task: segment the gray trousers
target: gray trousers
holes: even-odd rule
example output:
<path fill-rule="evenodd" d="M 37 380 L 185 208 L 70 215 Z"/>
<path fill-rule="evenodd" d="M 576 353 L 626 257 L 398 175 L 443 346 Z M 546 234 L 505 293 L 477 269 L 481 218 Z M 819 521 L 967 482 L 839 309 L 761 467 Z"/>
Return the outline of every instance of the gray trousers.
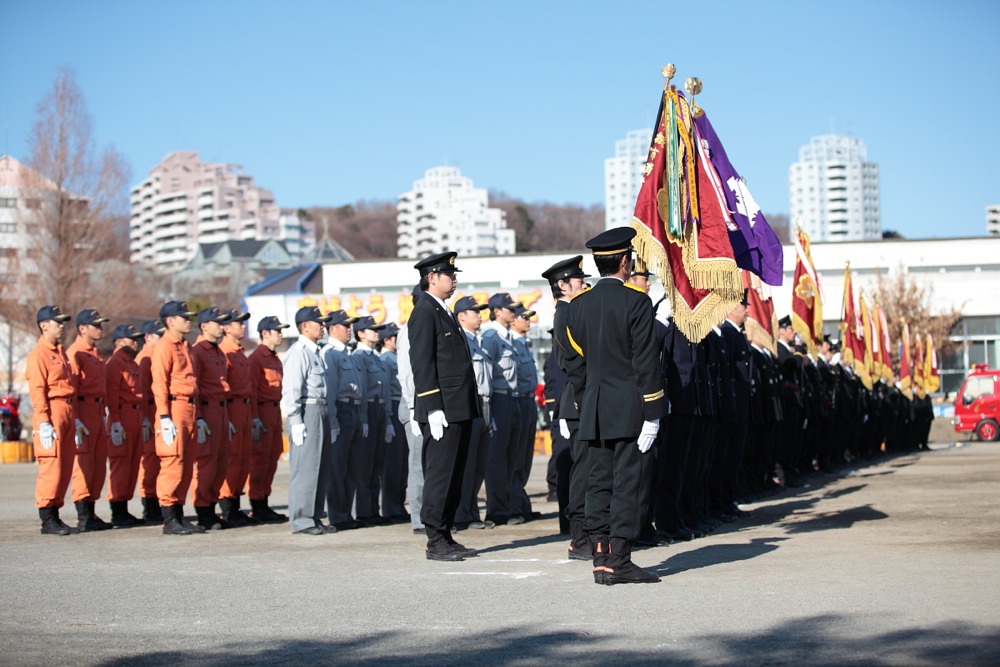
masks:
<path fill-rule="evenodd" d="M 327 473 L 322 462 L 329 456 L 330 444 L 330 434 L 326 405 L 303 405 L 303 418 L 306 434 L 302 445 L 290 444 L 290 477 L 288 493 L 288 503 L 291 532 L 297 532 L 316 526 L 323 510 L 324 498 L 324 485 L 327 481 Z M 287 431 L 292 432 L 290 423 Z"/>
<path fill-rule="evenodd" d="M 404 429 L 409 448 L 409 465 L 407 482 L 409 501 L 409 510 L 411 517 L 411 524 L 413 528 L 423 530 L 424 526 L 420 518 L 422 503 L 424 480 L 422 456 L 423 446 L 423 438 L 413 434 L 410 423 L 409 410 L 405 401 L 400 401 L 398 411 L 400 422 Z"/>

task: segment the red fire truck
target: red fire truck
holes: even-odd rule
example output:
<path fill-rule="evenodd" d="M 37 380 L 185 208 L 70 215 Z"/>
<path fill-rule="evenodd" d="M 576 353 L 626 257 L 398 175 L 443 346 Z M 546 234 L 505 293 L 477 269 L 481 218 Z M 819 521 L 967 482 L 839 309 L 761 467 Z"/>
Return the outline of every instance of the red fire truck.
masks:
<path fill-rule="evenodd" d="M 964 382 L 956 397 L 953 422 L 956 432 L 974 432 L 981 441 L 1000 441 L 1000 369 L 989 369 L 984 363 L 975 366 Z"/>

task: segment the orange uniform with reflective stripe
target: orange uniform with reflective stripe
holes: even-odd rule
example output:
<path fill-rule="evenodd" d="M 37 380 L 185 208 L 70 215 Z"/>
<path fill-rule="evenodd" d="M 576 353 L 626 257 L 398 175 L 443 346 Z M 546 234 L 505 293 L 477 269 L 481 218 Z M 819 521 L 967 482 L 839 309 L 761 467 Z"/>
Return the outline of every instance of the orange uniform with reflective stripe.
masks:
<path fill-rule="evenodd" d="M 195 435 L 196 405 L 189 400 L 197 400 L 198 390 L 195 379 L 195 363 L 190 353 L 187 341 L 167 330 L 151 352 L 151 384 L 156 410 L 156 417 L 154 421 L 155 439 L 155 451 L 160 460 L 160 469 L 156 483 L 156 493 L 162 506 L 183 504 L 191 483 L 196 444 Z M 159 422 L 161 416 L 170 416 L 177 431 L 174 443 L 169 445 L 163 440 Z M 171 396 L 180 400 L 170 400 Z"/>
<path fill-rule="evenodd" d="M 249 360 L 258 416 L 267 430 L 261 434 L 260 442 L 251 444 L 251 459 L 248 495 L 251 500 L 262 500 L 270 495 L 278 461 L 283 451 L 282 428 L 280 406 L 283 372 L 282 363 L 275 353 L 264 345 L 259 345 L 250 356 Z"/>
<path fill-rule="evenodd" d="M 198 417 L 207 423 L 209 430 L 204 444 L 195 443 L 194 482 L 192 493 L 192 504 L 196 507 L 205 507 L 217 502 L 226 475 L 230 450 L 227 411 L 225 403 L 229 392 L 228 365 L 225 355 L 218 346 L 199 336 L 191 351 L 197 370 L 196 376 L 199 400 Z"/>
<path fill-rule="evenodd" d="M 87 429 L 82 436 L 82 444 L 77 446 L 73 473 L 72 498 L 74 502 L 85 501 L 93 502 L 100 498 L 107 474 L 107 452 L 108 438 L 104 417 L 104 401 L 106 389 L 106 367 L 101 353 L 82 336 L 78 336 L 66 352 L 72 369 L 77 378 L 77 417 Z"/>
<path fill-rule="evenodd" d="M 110 356 L 106 365 L 106 397 L 108 412 L 108 425 L 120 423 L 124 430 L 123 443 L 117 446 L 111 443 L 108 448 L 109 466 L 110 472 L 107 499 L 112 502 L 130 500 L 134 494 L 142 452 L 142 418 L 146 400 L 141 391 L 140 368 L 126 348 L 119 348 Z"/>
<path fill-rule="evenodd" d="M 157 423 L 152 392 L 152 378 L 151 371 L 152 351 L 155 345 L 144 345 L 134 360 L 139 368 L 140 389 L 142 396 L 143 407 L 141 411 L 141 416 L 148 420 L 154 427 Z M 151 436 L 148 442 L 142 442 L 142 449 L 141 466 L 142 472 L 141 495 L 145 498 L 156 498 L 156 479 L 160 468 L 159 459 L 156 455 L 155 446 L 155 438 Z"/>
<path fill-rule="evenodd" d="M 224 336 L 218 345 L 226 358 L 228 366 L 229 395 L 228 400 L 228 419 L 236 429 L 229 442 L 229 458 L 224 482 L 220 490 L 220 498 L 233 498 L 242 495 L 250 470 L 250 463 L 252 436 L 252 420 L 257 413 L 256 404 L 249 360 L 242 345 L 228 336 Z"/>
<path fill-rule="evenodd" d="M 71 478 L 75 456 L 74 430 L 75 420 L 75 378 L 62 344 L 50 344 L 42 335 L 28 356 L 25 375 L 33 408 L 34 451 L 38 466 L 38 476 L 36 482 L 36 508 L 62 507 Z M 50 423 L 56 431 L 56 438 L 51 448 L 47 450 L 42 448 L 39 435 L 39 425 L 44 422 Z"/>

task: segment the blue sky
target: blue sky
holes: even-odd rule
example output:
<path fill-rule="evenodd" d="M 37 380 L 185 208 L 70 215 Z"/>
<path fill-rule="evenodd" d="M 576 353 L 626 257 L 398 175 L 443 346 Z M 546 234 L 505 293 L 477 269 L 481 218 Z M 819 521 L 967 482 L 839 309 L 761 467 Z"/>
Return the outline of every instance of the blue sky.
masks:
<path fill-rule="evenodd" d="M 652 126 L 662 84 L 660 65 L 675 62 L 679 80 L 698 75 L 705 86 L 698 103 L 707 111 L 730 156 L 765 212 L 788 211 L 787 170 L 809 137 L 834 131 L 862 138 L 881 172 L 882 225 L 911 237 L 984 235 L 986 205 L 1000 203 L 1000 37 L 1000 3 L 993 0 L 826 2 L 409 2 L 83 2 L 0 0 L 0 111 L 7 124 L 6 152 L 24 159 L 36 107 L 62 64 L 73 67 L 92 114 L 99 146 L 112 145 L 130 161 L 133 183 L 172 150 L 198 150 L 205 160 L 240 164 L 284 206 L 337 205 L 367 198 L 392 199 L 433 165 L 454 164 L 479 185 L 531 201 L 589 204 L 603 201 L 603 161 L 628 130 Z"/>

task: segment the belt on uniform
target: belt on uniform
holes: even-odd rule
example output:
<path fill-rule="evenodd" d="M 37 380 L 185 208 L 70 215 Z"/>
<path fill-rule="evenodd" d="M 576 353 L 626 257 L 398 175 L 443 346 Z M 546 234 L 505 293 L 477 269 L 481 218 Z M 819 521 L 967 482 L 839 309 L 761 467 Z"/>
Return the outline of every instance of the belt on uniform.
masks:
<path fill-rule="evenodd" d="M 226 403 L 230 403 L 239 402 L 243 404 L 249 404 L 251 399 L 243 397 L 245 398 L 230 398 L 226 400 Z"/>
<path fill-rule="evenodd" d="M 275 407 L 280 407 L 280 401 L 258 401 L 257 405 L 272 405 Z"/>
<path fill-rule="evenodd" d="M 370 403 L 373 403 L 384 404 L 384 400 L 382 399 L 381 399 L 370 398 L 366 400 Z"/>
<path fill-rule="evenodd" d="M 59 396 L 57 397 L 49 397 L 48 400 L 58 400 L 62 401 L 69 402 L 73 400 L 73 397 L 67 396 Z"/>
<path fill-rule="evenodd" d="M 326 398 L 303 398 L 299 399 L 298 403 L 305 405 L 321 405 L 326 403 Z"/>
<path fill-rule="evenodd" d="M 212 406 L 217 405 L 220 407 L 224 407 L 227 401 L 213 401 L 201 400 L 200 403 L 203 406 Z"/>
<path fill-rule="evenodd" d="M 346 404 L 355 405 L 361 405 L 361 399 L 343 398 L 337 398 L 337 402 Z"/>
<path fill-rule="evenodd" d="M 168 395 L 168 401 L 177 401 L 186 402 L 192 404 L 196 404 L 196 398 L 192 396 L 193 397 L 188 397 Z"/>
<path fill-rule="evenodd" d="M 99 404 L 103 403 L 103 397 L 97 396 L 77 396 L 76 398 L 78 402 L 84 402 L 90 399 Z"/>
<path fill-rule="evenodd" d="M 505 389 L 498 389 L 494 388 L 492 391 L 492 394 L 506 395 L 510 394 L 509 390 Z"/>
<path fill-rule="evenodd" d="M 138 403 L 134 403 L 130 404 L 125 404 L 132 408 L 138 410 L 142 409 L 142 405 Z"/>
<path fill-rule="evenodd" d="M 527 393 L 522 393 L 512 392 L 511 395 L 514 398 L 521 398 L 531 396 L 531 394 Z"/>

